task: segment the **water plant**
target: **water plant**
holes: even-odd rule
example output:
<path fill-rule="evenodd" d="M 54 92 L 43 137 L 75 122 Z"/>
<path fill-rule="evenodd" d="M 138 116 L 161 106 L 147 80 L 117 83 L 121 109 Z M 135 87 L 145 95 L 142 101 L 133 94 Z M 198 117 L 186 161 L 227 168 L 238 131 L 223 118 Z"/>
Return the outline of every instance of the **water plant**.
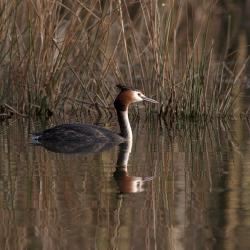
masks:
<path fill-rule="evenodd" d="M 16 1 L 0 1 L 0 77 L 1 81 L 0 90 L 0 104 L 2 108 L 18 114 L 29 115 L 49 115 L 53 112 L 64 112 L 81 110 L 99 115 L 110 114 L 117 83 L 125 83 L 142 89 L 146 94 L 159 100 L 161 104 L 158 108 L 147 108 L 148 113 L 156 112 L 162 117 L 174 119 L 181 117 L 201 118 L 210 118 L 214 116 L 226 116 L 232 113 L 232 108 L 238 93 L 242 74 L 246 65 L 247 57 L 238 67 L 230 66 L 224 62 L 226 56 L 218 58 L 222 54 L 228 55 L 231 39 L 227 40 L 223 53 L 218 53 L 216 39 L 210 34 L 214 32 L 213 22 L 215 14 L 219 7 L 214 0 L 208 3 L 198 3 L 194 1 L 142 1 L 130 2 L 121 0 L 117 1 L 44 1 Z M 217 39 L 221 39 L 218 32 Z"/>

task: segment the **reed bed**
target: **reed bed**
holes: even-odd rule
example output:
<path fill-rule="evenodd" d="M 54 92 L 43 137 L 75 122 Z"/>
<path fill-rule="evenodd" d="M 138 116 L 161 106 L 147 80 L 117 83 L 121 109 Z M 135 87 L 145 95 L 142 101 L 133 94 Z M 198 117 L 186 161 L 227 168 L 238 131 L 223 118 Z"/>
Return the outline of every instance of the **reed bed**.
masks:
<path fill-rule="evenodd" d="M 241 90 L 240 86 L 248 59 L 246 55 L 242 56 L 241 63 L 228 64 L 226 60 L 233 55 L 237 58 L 237 52 L 231 42 L 234 38 L 231 26 L 234 20 L 228 18 L 229 13 L 223 14 L 227 30 L 226 35 L 213 23 L 218 22 L 218 12 L 225 10 L 229 11 L 226 5 L 221 7 L 216 1 L 209 1 L 205 3 L 198 1 L 113 1 L 61 1 L 57 0 L 45 1 L 6 1 L 0 0 L 0 77 L 1 81 L 0 94 L 1 114 L 15 113 L 23 116 L 30 115 L 50 116 L 52 113 L 85 111 L 97 115 L 109 115 L 112 111 L 112 104 L 116 91 L 115 84 L 121 83 L 138 88 L 159 101 L 160 105 L 146 109 L 148 113 L 157 112 L 161 117 L 174 119 L 182 117 L 201 118 L 210 118 L 216 116 L 227 116 L 232 114 L 232 109 Z M 221 38 L 225 41 L 221 47 Z"/>

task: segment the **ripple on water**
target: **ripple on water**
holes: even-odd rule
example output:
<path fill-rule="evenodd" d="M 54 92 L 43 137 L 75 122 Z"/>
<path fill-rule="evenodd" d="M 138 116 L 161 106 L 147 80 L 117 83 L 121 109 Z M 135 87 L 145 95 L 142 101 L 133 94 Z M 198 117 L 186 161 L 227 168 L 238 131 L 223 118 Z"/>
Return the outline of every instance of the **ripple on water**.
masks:
<path fill-rule="evenodd" d="M 167 130 L 161 130 L 156 123 L 149 126 L 145 123 L 134 124 L 134 141 L 128 164 L 127 171 L 116 167 L 119 148 L 115 147 L 105 152 L 87 155 L 77 154 L 68 155 L 49 152 L 42 147 L 29 145 L 28 121 L 17 121 L 10 124 L 4 124 L 0 134 L 0 211 L 1 215 L 0 230 L 0 241 L 5 242 L 4 249 L 17 249 L 37 246 L 40 249 L 83 249 L 108 249 L 112 248 L 123 249 L 204 249 L 227 249 L 233 245 L 233 249 L 245 249 L 249 245 L 250 219 L 250 153 L 248 135 L 248 130 L 242 122 L 242 132 L 238 132 L 234 128 L 235 122 L 227 131 L 218 127 L 212 129 L 204 128 L 196 133 L 186 133 L 182 131 L 170 136 Z"/>

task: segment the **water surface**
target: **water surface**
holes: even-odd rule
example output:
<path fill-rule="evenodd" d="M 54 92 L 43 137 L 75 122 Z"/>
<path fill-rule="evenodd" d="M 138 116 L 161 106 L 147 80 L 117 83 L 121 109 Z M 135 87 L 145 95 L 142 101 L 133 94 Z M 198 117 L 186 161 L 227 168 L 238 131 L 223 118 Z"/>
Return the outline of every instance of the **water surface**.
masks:
<path fill-rule="evenodd" d="M 30 145 L 29 132 L 41 129 L 39 123 L 26 120 L 12 120 L 0 124 L 0 214 L 0 239 L 1 249 L 44 249 L 49 250 L 60 249 L 249 249 L 250 241 L 250 152 L 249 129 L 247 121 L 237 120 L 224 123 L 215 120 L 212 124 L 179 124 L 170 130 L 157 121 L 133 122 L 134 140 L 126 169 L 117 166 L 118 153 L 124 156 L 119 146 L 97 154 L 62 154 L 50 152 L 41 147 Z"/>

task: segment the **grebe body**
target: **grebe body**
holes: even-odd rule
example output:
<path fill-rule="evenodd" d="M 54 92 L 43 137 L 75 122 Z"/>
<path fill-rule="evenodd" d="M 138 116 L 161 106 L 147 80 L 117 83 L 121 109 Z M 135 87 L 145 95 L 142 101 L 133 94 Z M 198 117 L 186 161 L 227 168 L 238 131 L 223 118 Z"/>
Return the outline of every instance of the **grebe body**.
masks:
<path fill-rule="evenodd" d="M 85 147 L 94 148 L 96 144 L 103 144 L 105 149 L 107 145 L 119 144 L 128 141 L 132 141 L 132 132 L 128 116 L 128 108 L 130 104 L 138 102 L 146 101 L 154 103 L 158 103 L 158 102 L 143 95 L 141 91 L 126 87 L 127 86 L 117 85 L 120 91 L 114 102 L 120 128 L 120 133 L 118 134 L 100 126 L 88 124 L 66 124 L 58 125 L 54 127 L 48 129 L 40 133 L 34 133 L 32 136 L 32 141 L 36 144 L 49 145 L 50 148 L 57 144 L 57 151 L 65 143 L 67 143 L 67 148 L 70 148 L 69 144 L 74 145 L 81 144 L 83 148 Z"/>
<path fill-rule="evenodd" d="M 87 143 L 104 142 L 116 142 L 120 143 L 125 141 L 125 138 L 107 129 L 100 126 L 89 124 L 62 124 L 51 128 L 47 129 L 40 133 L 34 133 L 33 136 L 33 140 L 44 141 L 83 141 Z"/>

